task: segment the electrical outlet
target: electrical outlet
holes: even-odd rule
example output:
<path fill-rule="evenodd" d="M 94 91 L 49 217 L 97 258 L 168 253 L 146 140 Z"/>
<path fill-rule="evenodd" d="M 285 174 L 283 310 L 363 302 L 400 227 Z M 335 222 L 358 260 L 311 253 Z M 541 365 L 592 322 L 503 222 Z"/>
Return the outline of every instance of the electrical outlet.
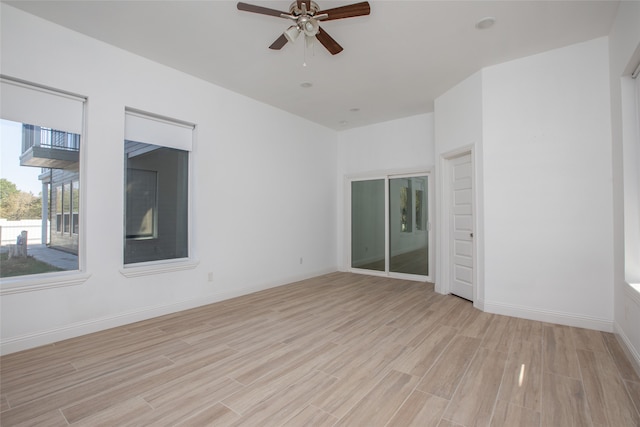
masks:
<path fill-rule="evenodd" d="M 303 263 L 303 257 L 300 257 L 299 262 L 301 266 Z"/>
<path fill-rule="evenodd" d="M 209 272 L 208 275 L 208 282 L 213 282 L 213 272 Z"/>

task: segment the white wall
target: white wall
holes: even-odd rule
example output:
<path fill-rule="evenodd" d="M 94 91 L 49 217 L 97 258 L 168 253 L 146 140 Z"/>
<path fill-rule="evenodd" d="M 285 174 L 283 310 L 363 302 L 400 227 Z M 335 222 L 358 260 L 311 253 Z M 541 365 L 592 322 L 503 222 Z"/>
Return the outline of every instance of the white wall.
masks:
<path fill-rule="evenodd" d="M 5 353 L 214 301 L 330 271 L 336 271 L 336 132 L 86 37 L 1 4 L 2 74 L 87 96 L 87 135 L 83 141 L 84 177 L 82 193 L 86 208 L 83 212 L 87 281 L 80 285 L 1 296 L 2 349 Z M 197 124 L 197 139 L 192 156 L 193 255 L 200 262 L 195 269 L 127 279 L 122 275 L 123 181 L 123 147 L 125 106 Z M 207 282 L 210 271 L 215 280 Z"/>
<path fill-rule="evenodd" d="M 388 173 L 430 171 L 434 167 L 433 114 L 424 114 L 415 116 L 348 130 L 339 133 L 337 153 L 338 159 L 338 175 L 337 189 L 338 199 L 337 261 L 342 271 L 349 269 L 345 249 L 349 247 L 349 235 L 346 231 L 350 220 L 348 216 L 348 194 L 345 190 L 348 177 L 366 177 L 383 176 Z"/>
<path fill-rule="evenodd" d="M 626 346 L 636 365 L 636 369 L 640 372 L 640 293 L 631 287 L 628 282 L 640 280 L 640 264 L 638 256 L 640 236 L 633 222 L 638 220 L 638 205 L 633 203 L 633 192 L 638 190 L 636 180 L 640 174 L 638 167 L 633 165 L 634 155 L 634 138 L 638 137 L 633 122 L 639 119 L 633 100 L 633 83 L 630 74 L 640 62 L 640 2 L 621 2 L 616 19 L 609 37 L 609 62 L 610 72 L 613 161 L 614 259 L 614 295 L 615 331 Z"/>
<path fill-rule="evenodd" d="M 386 172 L 390 170 L 410 170 L 433 166 L 434 162 L 433 141 L 433 114 L 424 114 L 352 129 L 340 132 L 338 136 L 338 161 L 339 173 L 354 175 L 368 174 L 372 172 Z"/>
<path fill-rule="evenodd" d="M 439 156 L 462 148 L 480 144 L 482 140 L 482 73 L 479 71 L 461 82 L 436 99 L 434 104 L 435 128 L 435 155 Z"/>
<path fill-rule="evenodd" d="M 476 211 L 475 237 L 477 266 L 476 277 L 476 306 L 491 312 L 606 330 L 612 330 L 613 308 L 613 263 L 611 193 L 612 174 L 607 55 L 607 38 L 603 38 L 486 68 L 471 76 L 438 98 L 435 103 L 435 146 L 438 159 L 455 151 L 472 148 L 475 171 Z M 437 253 L 446 253 L 443 213 L 438 209 Z M 435 282 L 437 291 L 447 292 L 444 257 Z M 444 165 L 438 160 L 437 180 L 443 182 Z M 440 208 L 444 207 L 442 189 L 438 186 L 438 201 Z"/>
<path fill-rule="evenodd" d="M 612 182 L 608 57 L 607 38 L 602 38 L 483 69 L 483 120 L 485 264 L 485 310 L 504 314 L 519 313 L 525 317 L 611 330 L 613 315 L 613 287 Z"/>

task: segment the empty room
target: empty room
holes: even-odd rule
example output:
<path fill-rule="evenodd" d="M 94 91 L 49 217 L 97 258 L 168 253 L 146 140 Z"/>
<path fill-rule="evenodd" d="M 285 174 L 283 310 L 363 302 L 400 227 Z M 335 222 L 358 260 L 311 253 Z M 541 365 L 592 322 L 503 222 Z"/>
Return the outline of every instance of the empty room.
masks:
<path fill-rule="evenodd" d="M 0 1 L 0 425 L 5 426 L 549 426 L 640 426 L 640 1 L 305 1 Z"/>

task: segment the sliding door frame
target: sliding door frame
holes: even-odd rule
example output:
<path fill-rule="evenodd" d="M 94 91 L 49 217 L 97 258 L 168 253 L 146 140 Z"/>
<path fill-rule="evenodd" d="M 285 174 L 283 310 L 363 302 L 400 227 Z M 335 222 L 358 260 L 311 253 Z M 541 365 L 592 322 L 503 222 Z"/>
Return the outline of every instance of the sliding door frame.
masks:
<path fill-rule="evenodd" d="M 434 174 L 431 168 L 407 171 L 391 171 L 349 176 L 345 176 L 345 235 L 345 256 L 347 271 L 354 273 L 433 283 L 435 276 L 435 231 L 433 225 L 435 217 L 435 191 Z M 428 276 L 394 272 L 390 272 L 390 214 L 389 210 L 390 202 L 389 196 L 390 180 L 398 178 L 410 178 L 427 176 L 427 222 L 426 226 L 428 233 Z M 384 207 L 385 229 L 385 271 L 379 271 L 352 267 L 352 182 L 371 180 L 384 180 Z"/>

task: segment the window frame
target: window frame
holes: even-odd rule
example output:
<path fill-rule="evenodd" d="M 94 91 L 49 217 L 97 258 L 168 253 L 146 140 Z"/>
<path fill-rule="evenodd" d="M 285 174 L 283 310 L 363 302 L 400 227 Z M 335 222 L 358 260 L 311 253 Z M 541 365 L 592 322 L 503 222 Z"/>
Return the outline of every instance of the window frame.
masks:
<path fill-rule="evenodd" d="M 625 230 L 624 235 L 625 281 L 628 296 L 640 305 L 640 261 L 638 257 L 640 250 L 640 244 L 638 239 L 640 235 L 640 222 L 633 222 L 640 210 L 640 62 L 632 74 L 621 78 L 623 109 L 623 185 L 624 190 L 623 201 L 624 223 Z M 624 125 L 625 117 L 629 117 L 629 123 Z"/>
<path fill-rule="evenodd" d="M 86 270 L 86 230 L 85 221 L 82 220 L 84 212 L 86 212 L 86 184 L 80 186 L 78 213 L 80 218 L 79 222 L 78 249 L 78 269 L 56 272 L 35 274 L 4 278 L 0 279 L 0 295 L 18 294 L 56 288 L 82 285 L 92 276 Z M 17 87 L 63 98 L 81 103 L 79 110 L 81 115 L 80 119 L 80 136 L 81 146 L 79 152 L 79 181 L 86 183 L 87 145 L 87 111 L 88 97 L 83 95 L 31 82 L 0 74 L 0 80 L 3 86 L 7 84 Z M 7 120 L 25 123 L 25 121 L 11 116 L 1 117 Z M 35 123 L 42 127 L 51 127 L 46 123 Z"/>
<path fill-rule="evenodd" d="M 120 272 L 125 278 L 132 278 L 178 271 L 194 269 L 200 264 L 195 255 L 193 232 L 194 214 L 193 203 L 194 185 L 193 166 L 196 148 L 197 125 L 193 123 L 133 108 L 125 107 L 124 116 L 126 122 L 128 115 L 136 120 L 143 119 L 158 122 L 160 126 L 169 125 L 188 129 L 190 133 L 190 145 L 187 150 L 186 147 L 166 144 L 161 141 L 139 140 L 146 138 L 127 139 L 127 128 L 125 124 L 125 134 L 122 140 L 123 158 L 125 158 L 124 149 L 126 140 L 134 140 L 142 143 L 177 149 L 187 152 L 187 257 L 156 260 L 125 264 L 124 245 L 126 238 L 126 227 L 125 218 L 126 212 L 123 205 L 122 235 L 123 243 L 122 261 Z M 123 164 L 123 190 L 126 182 L 126 160 Z M 127 196 L 123 195 L 123 204 Z"/>

